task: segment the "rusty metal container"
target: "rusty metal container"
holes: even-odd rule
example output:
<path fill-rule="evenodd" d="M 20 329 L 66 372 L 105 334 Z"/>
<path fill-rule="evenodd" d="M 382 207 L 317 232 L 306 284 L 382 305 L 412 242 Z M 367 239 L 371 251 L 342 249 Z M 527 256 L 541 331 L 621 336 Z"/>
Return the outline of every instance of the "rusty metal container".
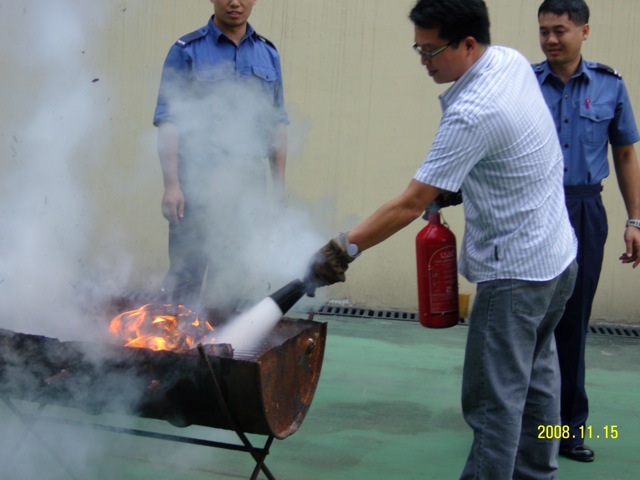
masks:
<path fill-rule="evenodd" d="M 65 342 L 46 337 L 0 330 L 0 397 L 77 408 L 91 414 L 118 413 L 165 420 L 177 426 L 198 425 L 233 430 L 223 412 L 225 405 L 220 405 L 214 393 L 210 373 L 197 352 L 179 353 L 84 342 Z M 267 435 L 282 439 L 297 431 L 309 410 L 319 380 L 324 353 L 326 336 L 326 323 L 286 318 L 280 320 L 259 351 L 228 356 L 222 348 L 219 355 L 207 350 L 206 358 L 214 373 L 226 407 L 237 425 L 243 432 Z"/>

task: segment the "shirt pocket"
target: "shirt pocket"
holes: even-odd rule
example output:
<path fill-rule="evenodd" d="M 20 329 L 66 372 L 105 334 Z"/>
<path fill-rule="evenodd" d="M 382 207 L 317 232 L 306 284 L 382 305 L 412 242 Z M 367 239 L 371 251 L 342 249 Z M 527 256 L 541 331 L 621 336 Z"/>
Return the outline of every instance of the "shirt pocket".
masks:
<path fill-rule="evenodd" d="M 602 145 L 607 143 L 608 137 L 609 126 L 615 114 L 615 105 L 612 103 L 600 103 L 592 104 L 585 102 L 580 108 L 580 117 L 581 138 L 584 143 L 591 145 Z"/>
<path fill-rule="evenodd" d="M 273 67 L 258 65 L 254 65 L 252 68 L 252 72 L 254 76 L 261 80 L 265 82 L 276 82 L 278 79 L 277 71 Z"/>
<path fill-rule="evenodd" d="M 278 80 L 279 80 L 276 69 L 268 66 L 257 65 L 253 65 L 251 70 L 253 79 L 259 84 L 261 85 L 263 91 L 268 98 L 275 102 L 277 97 Z"/>

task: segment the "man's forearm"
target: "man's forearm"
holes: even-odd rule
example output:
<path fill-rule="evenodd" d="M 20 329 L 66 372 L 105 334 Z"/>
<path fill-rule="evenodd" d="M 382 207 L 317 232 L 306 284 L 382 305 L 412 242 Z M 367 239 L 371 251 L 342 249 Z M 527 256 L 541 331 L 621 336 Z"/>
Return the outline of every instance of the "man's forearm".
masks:
<path fill-rule="evenodd" d="M 416 219 L 420 217 L 429 204 L 439 195 L 441 190 L 413 179 L 406 190 L 399 196 L 384 204 L 359 225 L 349 232 L 349 242 L 356 244 L 362 252 L 380 243 L 410 224 Z"/>
<path fill-rule="evenodd" d="M 284 190 L 288 140 L 286 126 L 283 125 L 278 128 L 277 135 L 275 142 L 276 144 L 269 158 L 271 167 L 271 172 L 274 183 L 274 185 L 277 185 Z"/>
<path fill-rule="evenodd" d="M 633 145 L 621 147 L 613 147 L 613 153 L 614 163 L 618 184 L 627 210 L 628 218 L 640 219 L 640 169 L 636 152 Z"/>
<path fill-rule="evenodd" d="M 274 152 L 270 159 L 271 167 L 271 172 L 274 183 L 280 187 L 280 188 L 284 188 L 285 182 L 286 158 L 286 154 L 279 152 Z"/>
<path fill-rule="evenodd" d="M 165 188 L 175 187 L 179 185 L 178 165 L 178 153 L 179 137 L 177 128 L 172 123 L 164 122 L 159 125 L 158 130 L 158 154 L 160 161 L 163 177 L 164 184 Z"/>

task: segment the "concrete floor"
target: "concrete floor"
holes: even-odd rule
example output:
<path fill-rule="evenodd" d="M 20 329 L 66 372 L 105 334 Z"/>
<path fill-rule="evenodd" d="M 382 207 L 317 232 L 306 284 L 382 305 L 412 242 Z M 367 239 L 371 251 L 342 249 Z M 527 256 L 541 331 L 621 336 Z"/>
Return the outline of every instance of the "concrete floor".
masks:
<path fill-rule="evenodd" d="M 460 326 L 444 330 L 430 330 L 411 322 L 330 316 L 316 316 L 315 320 L 328 322 L 328 338 L 321 378 L 312 406 L 298 432 L 284 440 L 274 442 L 266 463 L 275 477 L 282 480 L 326 480 L 453 479 L 459 477 L 471 440 L 471 432 L 462 419 L 459 400 L 464 346 L 467 328 Z M 45 447 L 25 431 L 5 405 L 0 404 L 0 478 L 9 480 L 56 479 L 165 479 L 188 480 L 249 478 L 255 464 L 247 453 L 163 441 L 73 427 L 39 428 Z M 593 439 L 587 442 L 596 452 L 595 463 L 583 464 L 560 458 L 559 480 L 587 479 L 627 480 L 639 478 L 640 423 L 637 418 L 640 402 L 640 343 L 638 339 L 590 334 L 588 339 L 587 360 Z M 234 432 L 195 427 L 177 429 L 164 422 L 127 418 L 109 417 L 103 419 L 113 423 L 136 422 L 125 426 L 237 443 Z M 265 437 L 250 436 L 255 446 L 261 446 Z M 84 415 L 71 411 L 60 411 L 62 415 L 77 417 Z M 616 426 L 618 438 L 604 438 Z"/>

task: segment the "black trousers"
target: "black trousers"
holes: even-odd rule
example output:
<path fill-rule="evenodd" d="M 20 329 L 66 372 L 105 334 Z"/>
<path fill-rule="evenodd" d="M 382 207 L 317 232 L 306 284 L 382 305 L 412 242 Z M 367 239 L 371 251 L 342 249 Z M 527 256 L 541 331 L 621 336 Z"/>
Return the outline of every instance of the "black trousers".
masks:
<path fill-rule="evenodd" d="M 248 227 L 267 205 L 267 171 L 263 160 L 255 158 L 233 158 L 217 162 L 204 168 L 181 171 L 181 177 L 186 179 L 182 187 L 185 198 L 184 216 L 178 224 L 170 224 L 168 253 L 170 265 L 162 286 L 166 301 L 175 304 L 181 304 L 197 311 L 203 306 L 201 296 L 203 282 L 217 279 L 221 265 L 229 265 L 236 260 L 229 255 L 245 247 L 244 239 L 254 232 Z M 206 299 L 207 304 L 212 299 Z"/>
<path fill-rule="evenodd" d="M 585 353 L 586 337 L 594 299 L 602 267 L 604 247 L 608 232 L 607 219 L 601 196 L 602 187 L 598 185 L 565 188 L 566 203 L 570 219 L 578 240 L 577 260 L 579 268 L 574 291 L 566 306 L 565 312 L 558 325 L 555 332 L 561 375 L 561 424 L 570 426 L 571 438 L 561 440 L 562 446 L 575 446 L 583 443 L 580 427 L 585 425 L 589 412 L 588 399 L 585 386 Z"/>
<path fill-rule="evenodd" d="M 206 208 L 199 208 L 186 204 L 184 218 L 177 224 L 170 224 L 168 248 L 170 266 L 162 285 L 166 302 L 184 305 L 194 310 L 198 310 L 200 306 L 200 295 L 207 270 L 211 260 L 209 250 L 207 246 L 207 229 L 211 229 L 211 222 L 205 218 Z"/>

